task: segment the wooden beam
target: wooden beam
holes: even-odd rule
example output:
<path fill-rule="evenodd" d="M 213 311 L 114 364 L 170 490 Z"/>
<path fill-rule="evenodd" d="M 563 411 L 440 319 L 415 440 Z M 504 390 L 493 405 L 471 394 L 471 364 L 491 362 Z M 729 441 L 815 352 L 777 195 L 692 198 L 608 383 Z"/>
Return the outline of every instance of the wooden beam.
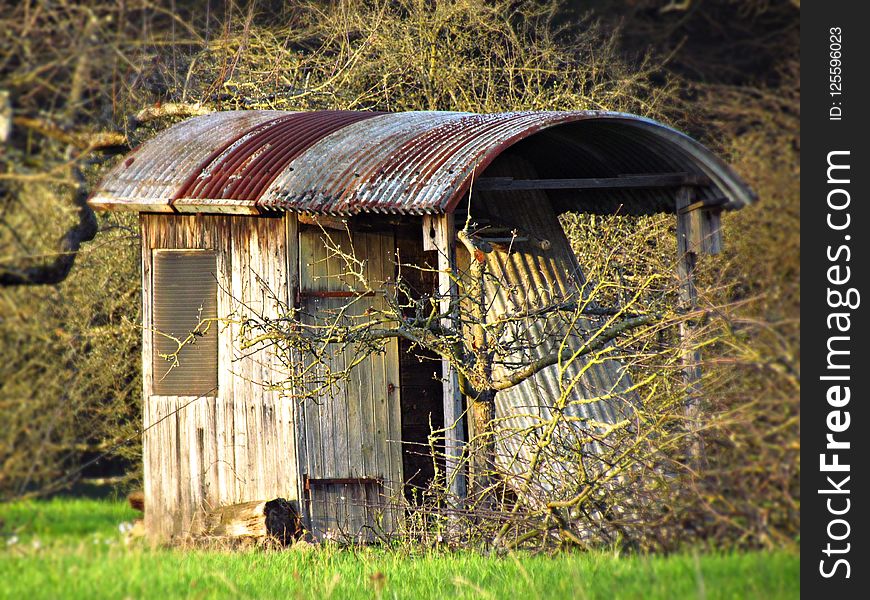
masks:
<path fill-rule="evenodd" d="M 691 312 L 697 308 L 697 292 L 694 282 L 694 274 L 700 247 L 695 241 L 699 224 L 692 216 L 698 212 L 684 210 L 692 204 L 691 188 L 681 188 L 677 193 L 676 199 L 677 219 L 677 270 L 680 303 L 684 311 Z M 684 410 L 688 430 L 694 438 L 691 444 L 691 458 L 695 463 L 692 467 L 698 467 L 704 464 L 705 454 L 703 443 L 698 432 L 701 414 L 701 353 L 693 344 L 694 325 L 685 319 L 680 322 L 680 334 L 682 349 L 683 378 L 686 388 L 686 398 Z"/>
<path fill-rule="evenodd" d="M 378 292 L 374 291 L 359 292 L 348 290 L 339 290 L 335 291 L 325 290 L 299 290 L 299 299 L 314 298 L 353 298 L 370 297 L 378 295 Z M 383 295 L 382 291 L 380 295 Z"/>
<path fill-rule="evenodd" d="M 262 214 L 255 202 L 246 200 L 218 199 L 201 199 L 181 198 L 170 202 L 170 205 L 175 212 L 182 213 L 201 213 L 218 214 L 241 215 L 257 215 Z"/>
<path fill-rule="evenodd" d="M 303 488 L 305 492 L 310 492 L 312 487 L 332 485 L 383 485 L 383 478 L 377 477 L 352 477 L 330 478 L 310 478 L 307 474 L 304 478 L 304 484 Z"/>
<path fill-rule="evenodd" d="M 463 399 L 460 390 L 457 372 L 447 360 L 442 360 L 443 402 L 445 437 L 445 462 L 446 474 L 450 492 L 455 498 L 462 499 L 466 494 L 466 480 L 462 465 L 465 436 Z M 423 218 L 424 248 L 430 248 L 438 251 L 438 286 L 441 314 L 447 313 L 450 309 L 451 299 L 458 298 L 458 290 L 455 280 L 455 222 L 453 213 Z M 442 325 L 448 328 L 454 327 L 453 319 L 449 317 L 442 320 Z"/>
<path fill-rule="evenodd" d="M 615 177 L 599 178 L 564 179 L 516 179 L 509 177 L 481 177 L 474 182 L 474 191 L 508 191 L 572 189 L 576 190 L 591 189 L 650 188 L 659 188 L 710 185 L 710 179 L 703 175 L 683 173 L 661 173 L 659 174 L 625 175 Z"/>
<path fill-rule="evenodd" d="M 690 212 L 695 210 L 722 209 L 730 202 L 727 198 L 718 197 L 720 198 L 716 198 L 696 201 L 683 208 L 678 209 L 678 212 L 683 213 Z"/>
<path fill-rule="evenodd" d="M 533 236 L 517 227 L 489 219 L 473 219 L 470 228 L 472 238 L 490 244 L 495 250 L 506 251 L 520 244 L 530 244 L 545 251 L 549 250 L 552 246 L 551 241 Z M 491 250 L 483 250 L 487 253 Z"/>
<path fill-rule="evenodd" d="M 696 255 L 707 254 L 719 254 L 722 248 L 721 215 L 723 203 L 720 199 L 695 201 L 683 206 L 679 205 L 689 201 L 689 199 L 678 199 L 676 209 L 678 216 L 678 221 L 682 223 L 682 231 L 687 251 Z"/>
<path fill-rule="evenodd" d="M 424 215 L 422 218 L 423 240 L 423 251 L 436 251 L 439 249 L 438 240 L 438 231 L 440 226 L 439 221 L 443 218 L 442 215 Z"/>
<path fill-rule="evenodd" d="M 323 215 L 319 215 L 300 213 L 297 216 L 298 223 L 301 225 L 341 231 L 346 231 L 348 221 L 346 218 Z"/>

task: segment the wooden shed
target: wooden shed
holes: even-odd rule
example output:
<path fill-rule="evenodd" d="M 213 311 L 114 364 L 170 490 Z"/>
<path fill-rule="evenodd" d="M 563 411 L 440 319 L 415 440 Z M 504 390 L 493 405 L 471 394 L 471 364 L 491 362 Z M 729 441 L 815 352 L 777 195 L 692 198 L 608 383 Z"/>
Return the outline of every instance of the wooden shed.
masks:
<path fill-rule="evenodd" d="M 89 201 L 94 209 L 137 211 L 140 216 L 142 255 L 144 456 L 146 529 L 155 541 L 183 537 L 202 525 L 202 515 L 218 507 L 284 497 L 294 503 L 318 538 L 336 533 L 354 536 L 370 526 L 389 531 L 401 517 L 402 488 L 410 479 L 431 477 L 425 461 L 407 448 L 426 441 L 430 426 L 447 425 L 446 456 L 457 456 L 466 437 L 462 416 L 465 407 L 449 364 L 434 373 L 432 364 L 410 359 L 404 344 L 394 340 L 355 367 L 353 380 L 318 402 L 296 403 L 293 394 L 270 385 L 281 379 L 281 363 L 270 351 L 245 352 L 237 348 L 238 324 L 196 329 L 198 324 L 249 310 L 277 318 L 289 306 L 302 306 L 311 319 L 349 293 L 337 278 L 314 215 L 345 220 L 348 234 L 371 279 L 387 283 L 394 279 L 396 250 L 404 261 L 435 264 L 438 272 L 422 284 L 449 290 L 451 269 L 456 270 L 455 221 L 464 221 L 472 182 L 477 214 L 522 230 L 529 240 L 546 240 L 492 255 L 493 266 L 539 296 L 576 285 L 581 272 L 556 217 L 567 210 L 609 214 L 676 213 L 687 275 L 697 254 L 720 249 L 719 214 L 754 202 L 753 194 L 721 160 L 691 138 L 659 123 L 633 115 L 596 111 L 481 114 L 440 112 L 385 113 L 345 111 L 229 111 L 190 119 L 167 129 L 130 154 L 107 175 Z M 514 406 L 548 407 L 547 373 L 498 395 L 497 411 L 509 417 Z M 588 394 L 626 385 L 621 365 L 604 363 L 586 375 Z M 581 409 L 601 420 L 615 419 L 612 405 L 597 401 Z M 176 365 L 162 358 L 193 332 L 196 343 L 183 345 Z M 462 495 L 462 473 L 455 473 L 450 485 Z"/>

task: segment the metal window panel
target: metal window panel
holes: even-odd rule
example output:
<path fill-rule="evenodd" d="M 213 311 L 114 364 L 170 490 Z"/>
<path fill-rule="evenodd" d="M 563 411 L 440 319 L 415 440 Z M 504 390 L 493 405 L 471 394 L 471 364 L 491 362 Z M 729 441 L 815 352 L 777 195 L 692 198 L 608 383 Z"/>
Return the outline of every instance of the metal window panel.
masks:
<path fill-rule="evenodd" d="M 154 250 L 152 255 L 153 265 L 153 351 L 154 394 L 168 396 L 216 396 L 218 377 L 217 270 L 217 252 L 200 250 Z M 177 362 L 163 357 L 177 352 L 178 342 L 188 340 L 177 353 Z"/>

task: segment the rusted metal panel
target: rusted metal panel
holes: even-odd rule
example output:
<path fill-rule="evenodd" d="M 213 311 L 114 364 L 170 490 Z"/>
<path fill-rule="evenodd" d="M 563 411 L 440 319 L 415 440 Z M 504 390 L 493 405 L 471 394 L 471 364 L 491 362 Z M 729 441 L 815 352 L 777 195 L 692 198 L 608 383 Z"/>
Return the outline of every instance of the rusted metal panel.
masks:
<path fill-rule="evenodd" d="M 272 181 L 287 168 L 294 159 L 324 137 L 353 123 L 372 118 L 381 113 L 356 111 L 317 111 L 305 113 L 295 113 L 280 117 L 257 128 L 255 133 L 234 144 L 203 167 L 200 173 L 178 192 L 178 198 L 258 200 Z"/>
<path fill-rule="evenodd" d="M 507 150 L 526 157 L 544 177 L 558 179 L 683 172 L 709 178 L 710 184 L 697 189 L 697 201 L 727 198 L 726 210 L 754 202 L 754 194 L 725 163 L 696 141 L 655 121 L 628 114 L 601 111 L 521 112 L 486 114 L 435 112 L 380 113 L 343 111 L 292 113 L 273 111 L 236 111 L 195 118 L 174 127 L 150 141 L 107 176 L 90 202 L 94 207 L 160 211 L 211 212 L 273 210 L 340 215 L 364 213 L 431 214 L 450 212 L 495 158 Z M 553 193 L 556 206 L 594 211 L 643 213 L 675 210 L 671 195 L 656 190 L 629 189 L 582 193 Z"/>
<path fill-rule="evenodd" d="M 135 150 L 108 173 L 89 202 L 95 208 L 124 209 L 153 212 L 171 212 L 169 203 L 188 180 L 202 172 L 204 161 L 253 128 L 287 114 L 282 111 L 224 111 L 189 119 L 162 132 Z"/>
<path fill-rule="evenodd" d="M 311 212 L 330 212 L 350 214 L 358 211 L 352 208 L 360 204 L 366 190 L 366 185 L 384 169 L 384 160 L 414 137 L 444 121 L 457 118 L 467 113 L 430 112 L 424 112 L 383 114 L 371 120 L 351 125 L 324 138 L 295 161 L 292 170 L 285 170 L 266 191 L 261 201 L 262 205 L 272 207 L 285 207 L 292 204 L 297 210 Z"/>

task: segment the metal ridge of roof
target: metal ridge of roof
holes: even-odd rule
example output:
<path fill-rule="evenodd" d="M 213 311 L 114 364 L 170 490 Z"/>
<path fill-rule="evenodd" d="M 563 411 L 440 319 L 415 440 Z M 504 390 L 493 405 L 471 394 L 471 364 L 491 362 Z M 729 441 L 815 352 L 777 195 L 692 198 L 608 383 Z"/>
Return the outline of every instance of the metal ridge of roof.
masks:
<path fill-rule="evenodd" d="M 428 214 L 451 212 L 478 176 L 504 151 L 542 132 L 553 145 L 553 156 L 541 158 L 546 161 L 572 147 L 577 155 L 591 156 L 615 174 L 676 170 L 706 175 L 712 183 L 702 196 L 727 200 L 726 208 L 740 208 L 755 201 L 754 192 L 714 153 L 687 135 L 650 119 L 625 113 L 602 111 L 531 111 L 485 114 L 431 111 L 390 113 L 359 111 L 225 111 L 188 119 L 162 132 L 133 152 L 106 175 L 88 202 L 94 209 L 122 209 L 146 212 L 222 212 L 255 214 L 278 210 L 323 214 L 350 215 L 361 213 Z M 574 177 L 594 171 L 591 160 L 583 164 L 565 166 L 559 176 Z"/>

